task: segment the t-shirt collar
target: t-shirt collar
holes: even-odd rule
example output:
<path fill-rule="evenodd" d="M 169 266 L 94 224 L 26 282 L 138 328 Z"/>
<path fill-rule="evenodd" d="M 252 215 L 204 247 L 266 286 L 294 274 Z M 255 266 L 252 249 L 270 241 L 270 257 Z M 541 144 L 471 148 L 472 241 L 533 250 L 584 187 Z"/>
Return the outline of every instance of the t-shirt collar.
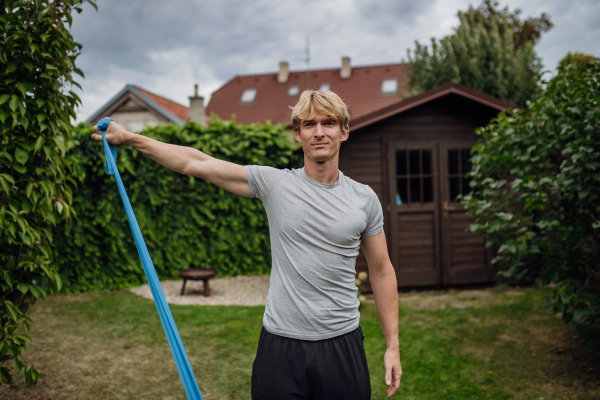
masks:
<path fill-rule="evenodd" d="M 341 178 L 342 180 L 343 173 L 338 168 L 338 179 L 332 184 L 328 184 L 317 181 L 309 177 L 306 173 L 304 168 L 303 166 L 300 170 L 299 168 L 299 174 L 307 181 L 311 184 L 320 187 L 327 189 L 331 189 L 336 187 L 339 185 Z"/>

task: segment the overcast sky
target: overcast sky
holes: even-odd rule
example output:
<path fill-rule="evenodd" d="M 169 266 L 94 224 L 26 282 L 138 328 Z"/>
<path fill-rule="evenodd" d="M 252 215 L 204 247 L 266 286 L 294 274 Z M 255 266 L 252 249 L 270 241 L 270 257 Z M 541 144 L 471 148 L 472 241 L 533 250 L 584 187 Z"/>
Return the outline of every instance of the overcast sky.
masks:
<path fill-rule="evenodd" d="M 84 120 L 129 83 L 164 96 L 187 106 L 195 83 L 200 84 L 200 94 L 207 97 L 235 75 L 276 72 L 280 61 L 288 61 L 292 70 L 305 70 L 305 39 L 309 34 L 311 68 L 334 68 L 340 65 L 342 56 L 349 56 L 355 66 L 399 62 L 406 57 L 406 50 L 414 47 L 414 41 L 428 42 L 431 37 L 440 38 L 451 33 L 458 24 L 457 11 L 467 9 L 469 4 L 480 5 L 479 1 L 456 0 L 154 0 L 98 0 L 98 13 L 87 3 L 82 14 L 74 16 L 72 30 L 75 40 L 83 44 L 83 50 L 75 64 L 85 72 L 85 79 L 80 79 L 82 104 L 77 120 Z M 512 9 L 521 8 L 523 17 L 538 16 L 543 12 L 549 14 L 555 28 L 543 35 L 536 47 L 546 69 L 553 70 L 560 59 L 570 50 L 600 55 L 600 0 L 504 0 L 499 3 Z"/>

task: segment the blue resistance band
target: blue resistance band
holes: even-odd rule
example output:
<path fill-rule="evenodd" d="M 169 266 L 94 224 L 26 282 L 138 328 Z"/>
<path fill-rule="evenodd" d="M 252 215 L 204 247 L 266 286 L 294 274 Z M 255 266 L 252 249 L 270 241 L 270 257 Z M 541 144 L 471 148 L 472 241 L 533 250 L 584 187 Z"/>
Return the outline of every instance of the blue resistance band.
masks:
<path fill-rule="evenodd" d="M 106 159 L 106 173 L 115 176 L 118 188 L 141 261 L 166 335 L 182 381 L 188 400 L 199 400 L 203 399 L 188 358 L 158 278 L 152 261 L 129 200 L 123 183 L 116 165 L 116 148 L 106 140 L 106 130 L 112 118 L 106 117 L 98 122 L 97 126 L 102 134 Z"/>

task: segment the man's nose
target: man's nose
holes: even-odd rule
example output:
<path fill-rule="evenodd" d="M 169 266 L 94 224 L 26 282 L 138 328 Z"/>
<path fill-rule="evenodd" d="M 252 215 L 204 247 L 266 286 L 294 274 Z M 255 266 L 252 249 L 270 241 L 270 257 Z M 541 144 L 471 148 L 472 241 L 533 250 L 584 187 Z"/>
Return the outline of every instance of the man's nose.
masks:
<path fill-rule="evenodd" d="M 317 137 L 322 137 L 324 136 L 323 127 L 320 123 L 318 124 L 316 124 L 315 135 Z"/>

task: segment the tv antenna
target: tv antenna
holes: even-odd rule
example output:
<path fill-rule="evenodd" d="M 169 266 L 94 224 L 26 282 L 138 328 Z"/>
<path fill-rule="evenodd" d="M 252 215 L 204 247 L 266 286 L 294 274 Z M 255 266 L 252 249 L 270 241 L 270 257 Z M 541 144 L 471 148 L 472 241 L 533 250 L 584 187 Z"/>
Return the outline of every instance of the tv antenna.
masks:
<path fill-rule="evenodd" d="M 306 56 L 305 60 L 306 64 L 306 77 L 309 78 L 310 76 L 310 46 L 309 35 L 306 35 L 306 45 L 305 50 Z"/>

